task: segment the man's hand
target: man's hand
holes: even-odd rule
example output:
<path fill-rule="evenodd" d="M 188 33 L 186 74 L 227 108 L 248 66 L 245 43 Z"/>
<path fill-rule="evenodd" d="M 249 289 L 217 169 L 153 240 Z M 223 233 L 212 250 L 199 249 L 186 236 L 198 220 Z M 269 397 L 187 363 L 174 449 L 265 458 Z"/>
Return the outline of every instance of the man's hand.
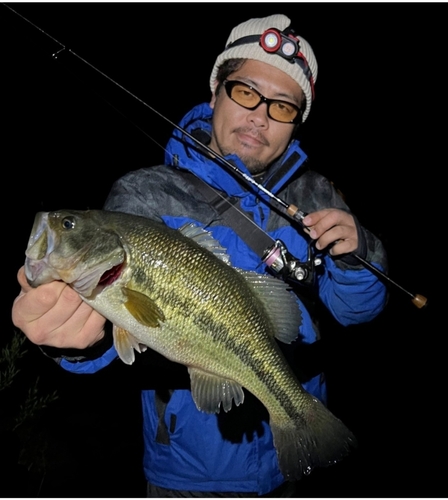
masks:
<path fill-rule="evenodd" d="M 22 288 L 20 293 L 14 301 L 12 311 L 12 321 L 33 343 L 61 348 L 72 348 L 83 349 L 92 345 L 103 338 L 105 319 L 82 300 L 76 292 L 63 282 L 55 281 L 32 289 L 27 282 L 23 266 L 18 273 L 18 281 Z"/>
<path fill-rule="evenodd" d="M 321 250 L 334 243 L 334 245 L 329 249 L 329 253 L 333 256 L 345 254 L 357 250 L 358 246 L 358 234 L 356 224 L 353 216 L 345 211 L 337 209 L 324 209 L 319 211 L 308 214 L 302 221 L 305 226 L 309 229 L 309 234 L 312 239 L 316 240 L 316 249 Z"/>

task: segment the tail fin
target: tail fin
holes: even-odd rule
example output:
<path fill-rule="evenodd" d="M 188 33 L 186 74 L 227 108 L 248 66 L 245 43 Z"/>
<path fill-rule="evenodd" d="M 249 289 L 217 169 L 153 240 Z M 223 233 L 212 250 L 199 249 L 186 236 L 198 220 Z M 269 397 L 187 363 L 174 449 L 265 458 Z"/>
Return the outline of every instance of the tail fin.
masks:
<path fill-rule="evenodd" d="M 351 449 L 357 446 L 356 438 L 348 428 L 337 418 L 316 398 L 312 397 L 312 404 L 308 405 L 306 415 L 297 422 L 289 420 L 287 424 L 276 422 L 271 419 L 270 425 L 272 431 L 280 468 L 285 479 L 292 481 L 300 479 L 304 475 L 308 475 L 316 467 L 324 467 L 335 464 L 348 455 Z"/>

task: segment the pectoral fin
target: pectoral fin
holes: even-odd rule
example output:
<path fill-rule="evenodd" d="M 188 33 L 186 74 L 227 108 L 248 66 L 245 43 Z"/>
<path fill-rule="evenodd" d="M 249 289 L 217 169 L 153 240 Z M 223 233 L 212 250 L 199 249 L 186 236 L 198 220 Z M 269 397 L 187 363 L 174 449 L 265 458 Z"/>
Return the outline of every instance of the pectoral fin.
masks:
<path fill-rule="evenodd" d="M 162 311 L 153 300 L 146 295 L 140 292 L 127 288 L 123 288 L 122 291 L 126 298 L 125 306 L 131 315 L 139 322 L 145 326 L 153 328 L 159 327 L 161 323 L 166 319 Z"/>
<path fill-rule="evenodd" d="M 113 333 L 114 345 L 117 352 L 121 360 L 125 363 L 129 365 L 133 364 L 135 359 L 135 355 L 134 350 L 140 353 L 145 351 L 147 347 L 139 343 L 136 338 L 132 335 L 126 330 L 115 325 L 113 327 Z"/>
<path fill-rule="evenodd" d="M 217 377 L 204 372 L 196 368 L 189 368 L 189 372 L 191 381 L 191 388 L 192 396 L 198 409 L 207 413 L 219 413 L 221 403 L 223 408 L 226 412 L 231 409 L 233 400 L 236 406 L 244 402 L 244 392 L 241 386 L 235 382 L 230 380 Z"/>

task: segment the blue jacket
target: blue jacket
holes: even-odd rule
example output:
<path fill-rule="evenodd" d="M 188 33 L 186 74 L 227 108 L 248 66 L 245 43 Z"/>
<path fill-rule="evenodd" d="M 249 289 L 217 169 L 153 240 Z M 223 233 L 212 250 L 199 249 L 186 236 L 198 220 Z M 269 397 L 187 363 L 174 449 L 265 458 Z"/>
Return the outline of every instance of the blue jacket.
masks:
<path fill-rule="evenodd" d="M 184 490 L 256 492 L 261 495 L 270 492 L 284 481 L 279 469 L 267 417 L 256 401 L 249 401 L 225 414 L 211 415 L 197 411 L 188 389 L 172 390 L 164 400 L 155 390 L 142 390 L 145 447 L 144 468 L 148 481 L 163 488 Z M 205 202 L 202 195 L 182 174 L 182 169 L 192 172 L 220 191 L 238 199 L 238 206 L 275 239 L 280 239 L 297 258 L 305 261 L 308 247 L 306 238 L 301 230 L 270 209 L 264 194 L 256 195 L 241 184 L 227 171 L 198 151 L 191 141 L 176 130 L 167 145 L 166 164 L 130 172 L 115 183 L 105 203 L 105 209 L 132 213 L 163 221 L 174 229 L 189 221 L 194 221 L 206 226 L 227 250 L 233 265 L 242 269 L 264 271 L 259 258 L 235 232 L 221 223 L 219 214 Z M 370 321 L 383 309 L 386 297 L 386 289 L 371 272 L 347 259 L 333 259 L 324 255 L 324 272 L 317 277 L 317 292 L 320 299 L 343 326 Z M 273 193 L 308 212 L 331 207 L 349 210 L 329 181 L 316 173 L 308 172 L 298 177 L 298 170 L 303 166 L 306 156 L 295 139 L 279 160 L 272 166 L 263 182 Z M 199 136 L 203 142 L 208 140 L 212 111 L 208 104 L 201 104 L 186 115 L 180 125 L 191 133 Z M 72 372 L 92 373 L 104 367 L 118 356 L 112 346 L 103 356 L 92 360 L 61 360 L 62 367 Z M 365 257 L 384 271 L 386 265 L 385 256 L 380 242 L 362 227 L 358 227 Z M 303 320 L 297 342 L 311 343 L 316 340 L 318 333 L 306 308 L 301 304 Z M 326 402 L 326 389 L 321 377 L 317 376 L 303 383 L 306 390 Z M 250 175 L 247 169 L 236 156 L 228 156 L 240 169 Z M 236 423 L 248 420 L 246 428 L 239 432 Z"/>

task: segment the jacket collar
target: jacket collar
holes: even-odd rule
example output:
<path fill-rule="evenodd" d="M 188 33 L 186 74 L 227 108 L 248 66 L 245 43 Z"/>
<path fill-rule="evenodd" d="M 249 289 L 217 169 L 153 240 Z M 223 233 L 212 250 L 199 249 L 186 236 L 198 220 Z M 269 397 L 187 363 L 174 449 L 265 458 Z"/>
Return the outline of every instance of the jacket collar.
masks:
<path fill-rule="evenodd" d="M 194 142 L 177 129 L 175 129 L 167 145 L 165 156 L 165 163 L 190 171 L 217 189 L 225 192 L 231 196 L 243 197 L 248 193 L 243 181 L 238 181 L 226 168 L 207 156 L 207 152 L 202 152 Z M 268 186 L 270 191 L 277 193 L 303 164 L 307 156 L 300 147 L 298 140 L 293 140 L 283 154 L 269 169 L 262 184 Z M 205 144 L 208 144 L 211 138 L 211 120 L 213 111 L 207 102 L 194 107 L 178 124 L 182 128 Z M 229 155 L 224 158 L 246 174 L 251 175 L 247 168 L 236 155 Z"/>

